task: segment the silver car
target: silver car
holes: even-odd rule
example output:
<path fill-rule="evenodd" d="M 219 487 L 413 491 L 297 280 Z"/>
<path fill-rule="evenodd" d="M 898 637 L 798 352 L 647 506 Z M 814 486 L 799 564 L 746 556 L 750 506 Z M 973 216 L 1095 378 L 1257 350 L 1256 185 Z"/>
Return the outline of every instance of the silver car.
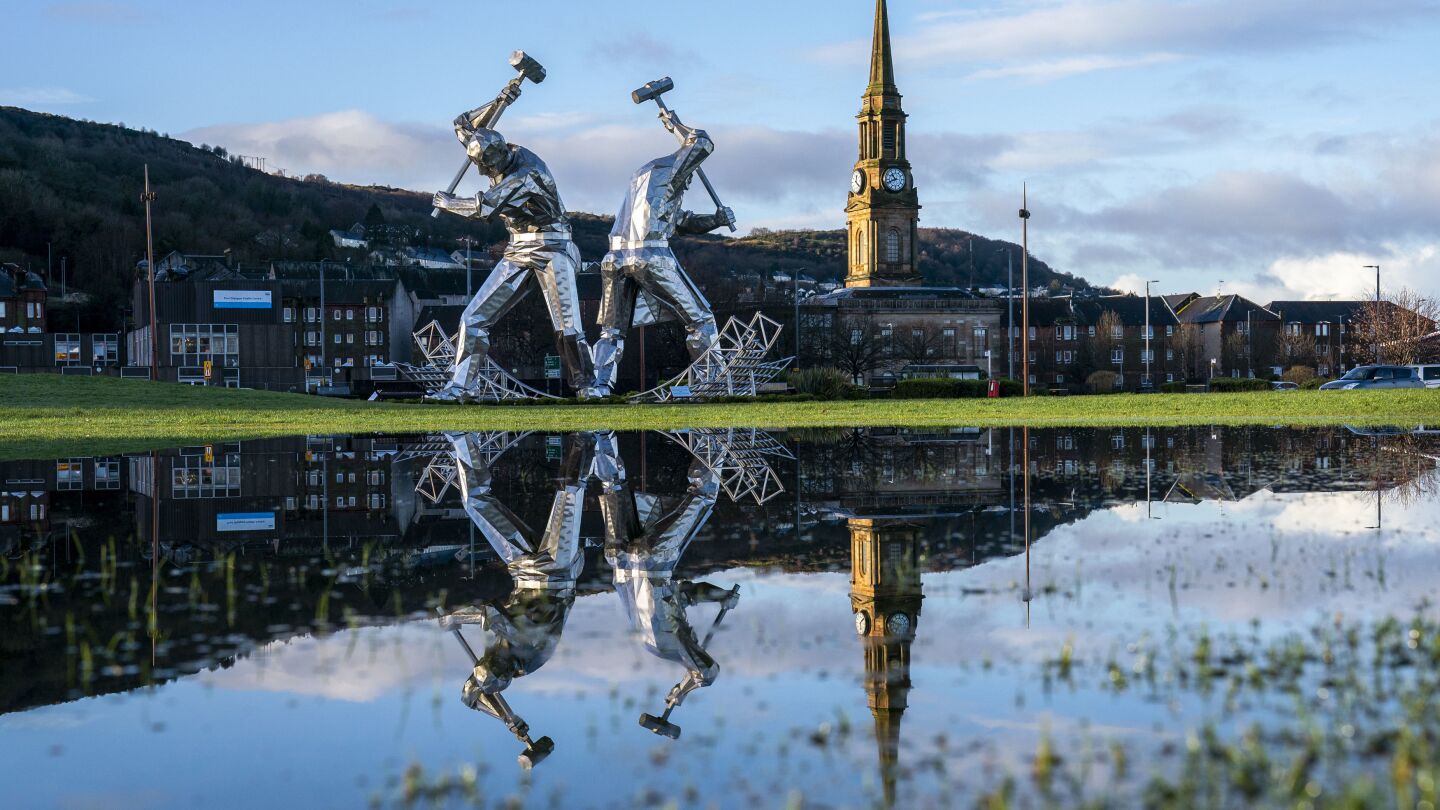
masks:
<path fill-rule="evenodd" d="M 1321 390 L 1393 389 L 1404 388 L 1424 388 L 1426 384 L 1418 378 L 1415 369 L 1407 366 L 1371 365 L 1356 367 L 1339 379 L 1321 386 Z"/>

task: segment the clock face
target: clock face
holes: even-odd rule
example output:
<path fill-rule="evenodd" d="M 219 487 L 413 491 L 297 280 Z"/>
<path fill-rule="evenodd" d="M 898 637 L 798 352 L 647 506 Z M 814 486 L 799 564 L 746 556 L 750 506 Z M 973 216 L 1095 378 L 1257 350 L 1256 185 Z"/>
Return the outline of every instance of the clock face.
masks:
<path fill-rule="evenodd" d="M 851 185 L 851 189 L 852 193 L 857 195 L 863 192 L 866 187 L 866 174 L 861 170 L 857 170 L 852 174 Z"/>
<path fill-rule="evenodd" d="M 893 193 L 897 193 L 905 188 L 907 182 L 905 172 L 901 169 L 897 167 L 888 169 L 884 174 L 883 178 L 883 182 L 886 189 Z"/>
<path fill-rule="evenodd" d="M 862 611 L 855 614 L 855 625 L 857 633 L 862 636 L 867 634 L 870 627 L 870 623 L 867 615 Z"/>
<path fill-rule="evenodd" d="M 906 614 L 897 612 L 889 617 L 886 623 L 886 631 L 891 636 L 904 636 L 908 634 L 911 626 L 910 618 Z"/>

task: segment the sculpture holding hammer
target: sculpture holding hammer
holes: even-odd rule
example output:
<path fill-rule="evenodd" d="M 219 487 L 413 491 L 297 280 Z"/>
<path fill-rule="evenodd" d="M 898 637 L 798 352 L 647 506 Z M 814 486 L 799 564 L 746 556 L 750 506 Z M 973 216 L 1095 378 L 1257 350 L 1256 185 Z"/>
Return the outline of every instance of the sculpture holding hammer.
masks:
<path fill-rule="evenodd" d="M 700 167 L 714 150 L 714 144 L 705 131 L 688 127 L 663 103 L 662 95 L 675 87 L 672 80 L 666 77 L 636 90 L 631 97 L 637 105 L 652 100 L 658 103 L 662 124 L 682 142 L 679 151 L 646 163 L 635 173 L 610 236 L 610 251 L 603 260 L 601 270 L 603 290 L 599 317 L 601 330 L 594 349 L 595 384 L 584 394 L 600 398 L 611 394 L 624 348 L 625 335 L 635 323 L 637 297 L 642 295 L 652 315 L 660 316 L 657 306 L 668 311 L 682 323 L 687 333 L 686 345 L 693 360 L 700 358 L 718 342 L 716 322 L 710 305 L 679 264 L 668 242 L 675 233 L 700 234 L 726 227 L 735 230 L 734 212 L 722 204 Z M 682 209 L 683 196 L 697 174 L 717 207 L 714 214 L 698 215 Z"/>
<path fill-rule="evenodd" d="M 465 146 L 469 158 L 448 191 L 435 194 L 434 209 L 485 220 L 500 219 L 511 235 L 502 259 L 463 312 L 451 383 L 428 399 L 449 402 L 470 402 L 488 359 L 491 329 L 535 285 L 541 289 L 556 337 L 570 384 L 579 391 L 591 383 L 592 357 L 583 329 L 576 277 L 581 261 L 555 181 L 547 165 L 529 149 L 508 143 L 495 127 L 506 109 L 519 98 L 525 78 L 539 84 L 547 77 L 543 65 L 519 50 L 509 60 L 519 73 L 493 102 L 460 115 L 454 122 L 456 135 Z M 471 162 L 492 181 L 489 190 L 474 198 L 460 198 L 453 195 Z"/>

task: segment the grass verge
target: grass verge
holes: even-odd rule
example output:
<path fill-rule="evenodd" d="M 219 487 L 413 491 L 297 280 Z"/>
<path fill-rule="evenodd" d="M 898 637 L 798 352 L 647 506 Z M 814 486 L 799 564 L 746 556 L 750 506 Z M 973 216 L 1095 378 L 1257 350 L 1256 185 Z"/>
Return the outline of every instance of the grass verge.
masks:
<path fill-rule="evenodd" d="M 803 427 L 1071 426 L 1298 425 L 1440 425 L 1440 391 L 1426 390 L 1351 392 L 1272 392 L 1194 395 L 1126 395 L 1020 399 L 884 400 L 792 403 L 640 406 L 469 407 L 329 400 L 310 396 L 251 391 L 233 391 L 97 377 L 87 378 L 40 374 L 0 377 L 0 459 L 119 453 L 176 445 L 289 435 L 390 433 L 398 434 L 477 430 L 527 430 L 560 432 L 597 429 L 638 430 L 722 427 L 798 428 Z"/>

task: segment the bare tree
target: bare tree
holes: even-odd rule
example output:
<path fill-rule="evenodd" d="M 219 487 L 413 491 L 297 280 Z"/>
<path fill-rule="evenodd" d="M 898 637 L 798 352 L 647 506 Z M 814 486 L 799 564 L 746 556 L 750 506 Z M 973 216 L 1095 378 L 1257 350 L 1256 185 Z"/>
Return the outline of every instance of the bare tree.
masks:
<path fill-rule="evenodd" d="M 1403 288 L 1377 302 L 1368 302 L 1356 318 L 1347 334 L 1351 356 L 1361 363 L 1407 364 L 1417 362 L 1424 337 L 1436 332 L 1436 323 L 1440 318 L 1440 301 L 1407 288 Z M 1380 354 L 1377 359 L 1375 347 L 1378 342 Z"/>
<path fill-rule="evenodd" d="M 1175 338 L 1172 344 L 1176 355 L 1176 364 L 1184 380 L 1198 380 L 1205 376 L 1200 367 L 1202 363 L 1201 330 L 1196 324 L 1182 323 L 1176 330 Z"/>
<path fill-rule="evenodd" d="M 1290 325 L 1284 325 L 1277 343 L 1278 363 L 1288 369 L 1299 366 L 1314 370 L 1317 364 L 1315 339 L 1313 335 L 1306 334 L 1304 329 L 1300 328 L 1298 332 L 1290 332 Z"/>
<path fill-rule="evenodd" d="M 885 366 L 889 352 L 868 321 L 862 318 L 850 317 L 839 320 L 829 347 L 828 355 L 837 368 L 846 373 L 858 384 L 868 374 Z"/>
<path fill-rule="evenodd" d="M 942 347 L 942 338 L 936 331 L 922 328 L 912 328 L 894 340 L 891 352 L 893 358 L 904 364 L 924 364 L 934 362 Z"/>

